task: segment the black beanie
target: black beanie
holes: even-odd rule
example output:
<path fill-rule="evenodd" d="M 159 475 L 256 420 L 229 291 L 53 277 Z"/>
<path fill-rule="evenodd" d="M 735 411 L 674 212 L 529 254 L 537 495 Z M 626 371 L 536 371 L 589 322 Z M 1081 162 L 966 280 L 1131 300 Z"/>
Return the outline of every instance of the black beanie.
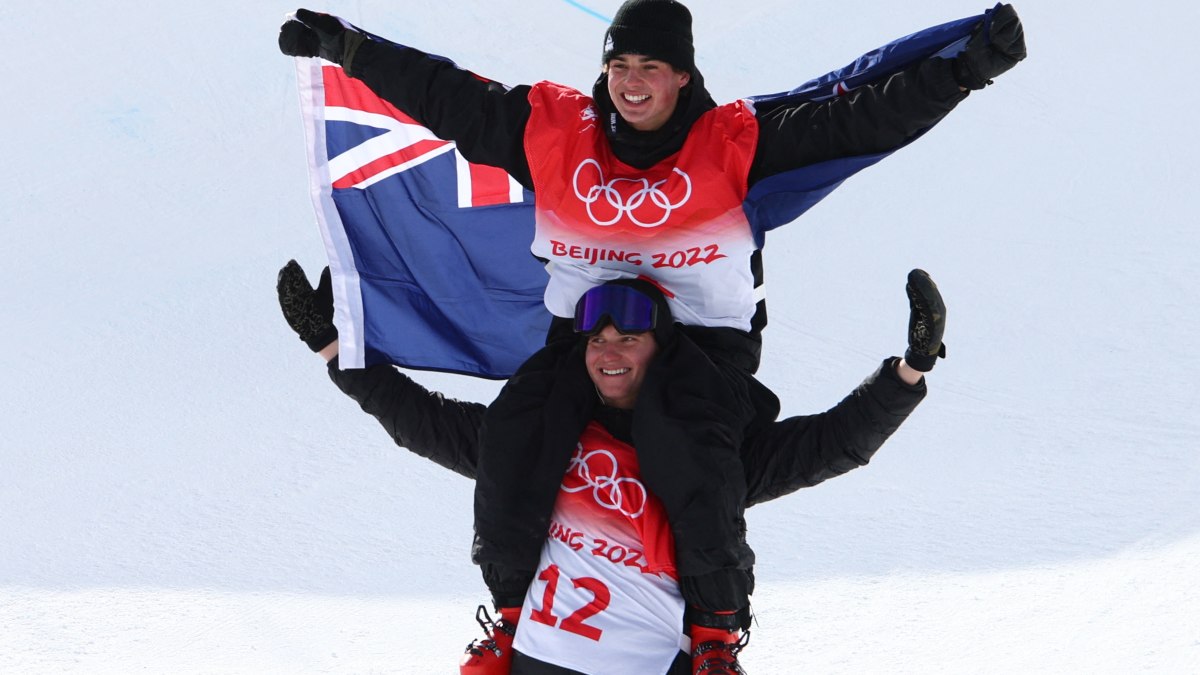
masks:
<path fill-rule="evenodd" d="M 695 69 L 691 14 L 684 5 L 674 0 L 627 0 L 618 10 L 612 23 L 605 35 L 602 64 L 606 64 L 614 57 L 626 54 L 635 54 L 669 63 L 678 70 L 694 73 Z"/>

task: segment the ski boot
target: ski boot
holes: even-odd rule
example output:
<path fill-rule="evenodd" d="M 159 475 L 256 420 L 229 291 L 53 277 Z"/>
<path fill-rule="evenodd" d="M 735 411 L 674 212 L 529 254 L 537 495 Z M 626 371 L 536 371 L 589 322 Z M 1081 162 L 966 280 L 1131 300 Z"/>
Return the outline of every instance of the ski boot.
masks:
<path fill-rule="evenodd" d="M 512 646 L 521 609 L 520 607 L 498 608 L 499 620 L 493 621 L 483 604 L 477 610 L 476 619 L 485 633 L 485 637 L 474 641 L 468 645 L 460 662 L 460 675 L 509 675 L 511 669 L 513 654 Z"/>
<path fill-rule="evenodd" d="M 715 628 L 693 625 L 691 629 L 693 675 L 747 675 L 737 662 L 737 655 L 749 642 L 749 632 L 741 633 L 736 629 Z"/>

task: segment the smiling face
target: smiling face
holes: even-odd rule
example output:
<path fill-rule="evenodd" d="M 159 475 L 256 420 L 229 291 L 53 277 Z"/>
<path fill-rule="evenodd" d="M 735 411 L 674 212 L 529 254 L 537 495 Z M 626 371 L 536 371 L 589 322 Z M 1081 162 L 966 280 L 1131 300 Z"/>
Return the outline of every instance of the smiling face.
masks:
<path fill-rule="evenodd" d="M 680 91 L 690 80 L 690 73 L 679 71 L 666 62 L 637 55 L 625 54 L 613 58 L 606 65 L 605 69 L 608 75 L 608 92 L 619 114 L 633 128 L 640 131 L 653 131 L 659 129 L 671 118 L 679 98 Z"/>
<path fill-rule="evenodd" d="M 606 404 L 614 408 L 632 409 L 645 377 L 646 371 L 658 348 L 652 333 L 648 332 L 624 334 L 619 332 L 611 323 L 588 339 L 585 360 L 589 375 Z"/>

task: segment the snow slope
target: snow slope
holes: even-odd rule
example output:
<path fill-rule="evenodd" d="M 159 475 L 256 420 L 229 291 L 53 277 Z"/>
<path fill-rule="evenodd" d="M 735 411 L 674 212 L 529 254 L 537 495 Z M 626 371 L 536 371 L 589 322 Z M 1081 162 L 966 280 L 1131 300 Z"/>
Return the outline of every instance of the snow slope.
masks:
<path fill-rule="evenodd" d="M 476 630 L 472 611 L 487 594 L 469 562 L 471 484 L 397 448 L 328 382 L 321 366 L 281 321 L 274 294 L 275 271 L 292 256 L 315 273 L 324 261 L 308 195 L 293 67 L 274 44 L 287 3 L 12 2 L 0 5 L 0 42 L 9 47 L 0 174 L 0 304 L 8 321 L 0 343 L 0 673 L 449 673 Z M 824 410 L 887 356 L 904 348 L 904 274 L 917 265 L 933 273 L 949 303 L 948 359 L 930 376 L 930 398 L 868 468 L 751 511 L 751 537 L 759 556 L 758 623 L 743 661 L 751 673 L 1200 672 L 1200 403 L 1197 399 L 1198 280 L 1196 87 L 1178 85 L 1181 64 L 1194 58 L 1195 3 L 1063 2 L 1018 4 L 1028 32 L 1031 59 L 970 99 L 925 139 L 852 180 L 804 218 L 772 234 L 765 250 L 771 313 L 762 378 L 782 396 L 786 415 Z M 984 9 L 961 0 L 722 3 L 694 0 L 698 61 L 717 100 L 790 88 L 899 35 Z M 618 0 L 407 3 L 332 0 L 321 7 L 379 34 L 452 57 L 466 66 L 509 84 L 549 79 L 589 88 L 598 66 L 602 31 Z M 423 373 L 416 378 L 461 399 L 490 400 L 496 383 Z"/>

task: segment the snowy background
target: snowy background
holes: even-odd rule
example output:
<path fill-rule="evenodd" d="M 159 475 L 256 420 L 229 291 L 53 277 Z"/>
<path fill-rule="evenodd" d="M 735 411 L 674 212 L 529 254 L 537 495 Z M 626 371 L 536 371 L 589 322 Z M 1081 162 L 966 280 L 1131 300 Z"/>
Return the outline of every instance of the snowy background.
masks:
<path fill-rule="evenodd" d="M 472 613 L 487 595 L 469 558 L 471 484 L 399 448 L 327 380 L 322 363 L 295 338 L 280 316 L 274 289 L 277 268 L 293 256 L 315 275 L 325 261 L 309 198 L 293 64 L 276 50 L 276 31 L 291 1 L 154 3 L 5 0 L 0 6 L 0 43 L 8 45 L 0 168 L 0 306 L 7 321 L 0 342 L 0 673 L 453 673 L 463 646 L 478 633 Z M 1196 3 L 1062 1 L 1020 3 L 1031 59 L 967 101 L 926 138 L 852 180 L 801 220 L 771 234 L 766 251 L 771 318 L 762 378 L 782 396 L 786 415 L 825 410 L 905 342 L 905 273 L 918 266 L 930 271 L 948 300 L 948 358 L 931 374 L 929 399 L 868 468 L 750 511 L 751 540 L 758 553 L 757 625 L 743 661 L 750 673 L 925 673 L 1200 672 L 1200 421 L 1195 348 L 1200 321 L 1196 91 L 1179 77 L 1195 57 Z M 718 101 L 787 89 L 900 35 L 984 10 L 986 3 L 946 0 L 733 3 L 692 0 L 699 65 Z M 618 0 L 470 0 L 429 3 L 333 0 L 321 6 L 383 36 L 440 53 L 502 82 L 557 81 L 588 88 L 597 71 L 602 33 Z M 417 379 L 457 397 L 487 402 L 499 388 L 492 382 L 423 373 Z"/>

